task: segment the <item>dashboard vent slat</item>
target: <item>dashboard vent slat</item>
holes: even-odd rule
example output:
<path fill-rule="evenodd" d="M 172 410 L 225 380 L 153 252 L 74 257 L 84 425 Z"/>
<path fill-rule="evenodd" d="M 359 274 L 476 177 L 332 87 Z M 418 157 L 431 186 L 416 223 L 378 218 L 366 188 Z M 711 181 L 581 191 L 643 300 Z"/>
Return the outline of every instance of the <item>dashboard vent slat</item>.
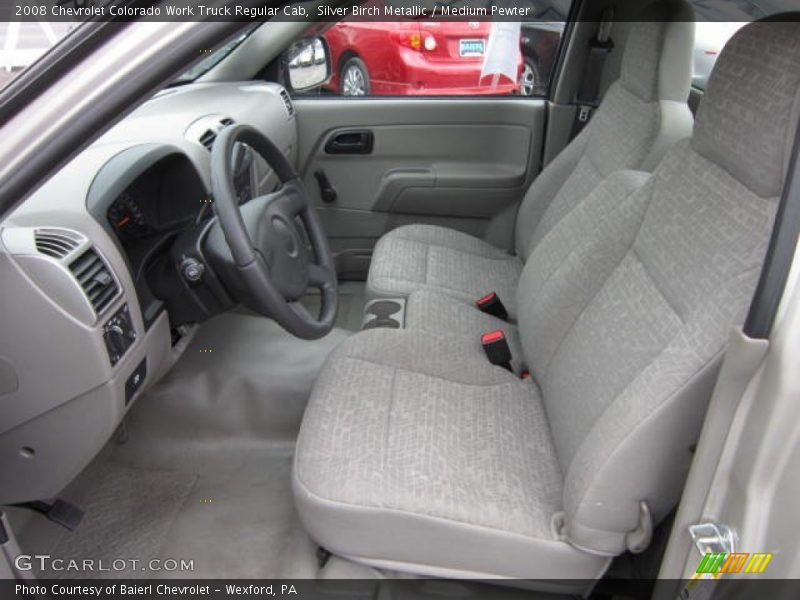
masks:
<path fill-rule="evenodd" d="M 201 136 L 199 140 L 200 144 L 206 147 L 210 152 L 217 135 L 215 132 L 209 129 Z"/>
<path fill-rule="evenodd" d="M 37 251 L 44 255 L 59 259 L 66 257 L 69 253 L 78 248 L 82 241 L 81 237 L 77 234 L 67 230 L 55 229 L 36 229 L 34 232 L 34 240 Z"/>
<path fill-rule="evenodd" d="M 234 124 L 234 120 L 226 117 L 219 120 L 218 124 L 213 128 L 209 128 L 199 137 L 198 142 L 210 151 L 220 131 L 226 127 Z"/>
<path fill-rule="evenodd" d="M 78 281 L 81 287 L 98 315 L 102 313 L 119 294 L 119 288 L 108 266 L 94 249 L 90 248 L 70 264 L 69 268 Z"/>
<path fill-rule="evenodd" d="M 292 101 L 288 93 L 284 88 L 280 92 L 280 96 L 283 102 L 287 112 L 289 118 L 293 117 L 295 113 L 295 109 L 293 105 Z"/>

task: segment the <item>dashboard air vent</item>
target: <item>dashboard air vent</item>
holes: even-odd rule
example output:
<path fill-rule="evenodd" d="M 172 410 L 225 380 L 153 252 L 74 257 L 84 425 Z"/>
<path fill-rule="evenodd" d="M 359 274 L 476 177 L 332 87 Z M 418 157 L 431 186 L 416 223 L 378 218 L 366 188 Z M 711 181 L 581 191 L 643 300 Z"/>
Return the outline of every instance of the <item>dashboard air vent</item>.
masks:
<path fill-rule="evenodd" d="M 295 109 L 288 93 L 285 89 L 280 89 L 280 96 L 285 106 L 287 113 L 290 119 L 295 113 Z"/>
<path fill-rule="evenodd" d="M 92 247 L 70 264 L 69 268 L 78 281 L 97 314 L 100 315 L 111 303 L 118 296 L 119 288 L 109 268 Z"/>
<path fill-rule="evenodd" d="M 204 146 L 211 152 L 212 147 L 217 135 L 214 131 L 209 129 L 199 138 L 199 143 Z"/>
<path fill-rule="evenodd" d="M 210 151 L 212 148 L 218 134 L 222 129 L 234 123 L 234 120 L 230 118 L 222 118 L 216 127 L 207 129 L 200 137 L 198 141 Z"/>
<path fill-rule="evenodd" d="M 83 240 L 81 236 L 77 233 L 62 229 L 57 229 L 43 228 L 34 230 L 34 240 L 37 251 L 45 255 L 58 259 L 62 259 L 79 246 Z"/>

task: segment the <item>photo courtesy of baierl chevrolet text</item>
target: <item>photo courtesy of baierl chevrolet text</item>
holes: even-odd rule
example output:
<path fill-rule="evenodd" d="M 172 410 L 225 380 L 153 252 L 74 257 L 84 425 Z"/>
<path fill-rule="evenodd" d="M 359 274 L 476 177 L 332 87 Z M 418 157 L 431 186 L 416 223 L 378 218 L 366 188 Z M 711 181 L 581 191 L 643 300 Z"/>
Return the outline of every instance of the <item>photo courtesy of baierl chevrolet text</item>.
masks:
<path fill-rule="evenodd" d="M 128 582 L 107 582 L 62 583 L 53 585 L 29 584 L 19 583 L 15 585 L 16 595 L 20 597 L 57 597 L 61 596 L 86 598 L 125 597 L 156 597 L 199 598 L 216 594 L 224 594 L 233 597 L 300 597 L 294 585 L 287 583 L 278 585 L 274 584 L 265 585 L 240 583 L 211 584 L 185 583 L 170 584 L 166 583 L 137 583 L 132 580 Z M 219 585 L 216 589 L 212 590 L 212 585 Z"/>
<path fill-rule="evenodd" d="M 0 600 L 288 599 L 317 600 L 756 600 L 800 596 L 800 209 L 800 0 L 0 0 Z"/>

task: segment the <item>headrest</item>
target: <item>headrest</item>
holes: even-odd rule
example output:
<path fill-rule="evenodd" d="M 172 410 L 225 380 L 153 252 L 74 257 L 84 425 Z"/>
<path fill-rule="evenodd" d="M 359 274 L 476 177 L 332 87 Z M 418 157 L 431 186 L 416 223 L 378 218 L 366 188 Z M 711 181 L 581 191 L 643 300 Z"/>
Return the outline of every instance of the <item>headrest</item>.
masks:
<path fill-rule="evenodd" d="M 653 102 L 661 100 L 687 101 L 691 82 L 694 39 L 694 12 L 690 5 L 682 0 L 659 0 L 648 4 L 636 14 L 635 22 L 631 24 L 623 52 L 620 75 L 621 84 L 645 102 Z"/>
<path fill-rule="evenodd" d="M 780 195 L 788 166 L 800 110 L 800 22 L 763 21 L 749 24 L 734 35 L 720 54 L 710 78 L 696 119 L 692 144 L 697 152 L 722 167 L 761 198 Z"/>

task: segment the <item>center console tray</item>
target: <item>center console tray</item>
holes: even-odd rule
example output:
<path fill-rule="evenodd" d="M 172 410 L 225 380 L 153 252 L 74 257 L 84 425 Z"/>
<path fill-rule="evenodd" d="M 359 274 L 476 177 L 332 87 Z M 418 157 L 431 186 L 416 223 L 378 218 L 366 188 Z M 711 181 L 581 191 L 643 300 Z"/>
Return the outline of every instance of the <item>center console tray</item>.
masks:
<path fill-rule="evenodd" d="M 364 318 L 362 322 L 362 329 L 387 328 L 397 329 L 404 327 L 405 307 L 405 299 L 401 298 L 381 298 L 372 300 L 366 304 L 364 311 Z"/>

